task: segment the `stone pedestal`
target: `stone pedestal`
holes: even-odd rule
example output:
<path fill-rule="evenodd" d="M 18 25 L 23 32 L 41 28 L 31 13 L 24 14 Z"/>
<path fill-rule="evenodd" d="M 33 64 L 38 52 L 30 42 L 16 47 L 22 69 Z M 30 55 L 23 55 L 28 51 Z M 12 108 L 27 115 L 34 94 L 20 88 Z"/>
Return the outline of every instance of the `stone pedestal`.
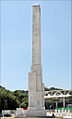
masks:
<path fill-rule="evenodd" d="M 33 108 L 31 111 L 30 109 L 24 113 L 25 116 L 32 117 L 41 117 L 44 116 L 42 117 L 46 116 L 46 112 L 43 108 L 43 110 L 37 110 L 37 107 L 34 111 Z"/>

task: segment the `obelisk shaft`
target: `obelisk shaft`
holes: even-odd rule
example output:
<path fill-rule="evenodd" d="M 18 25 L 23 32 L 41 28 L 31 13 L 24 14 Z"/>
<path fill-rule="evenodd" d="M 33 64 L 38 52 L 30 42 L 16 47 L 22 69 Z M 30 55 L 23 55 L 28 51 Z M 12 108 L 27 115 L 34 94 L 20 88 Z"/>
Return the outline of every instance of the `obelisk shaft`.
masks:
<path fill-rule="evenodd" d="M 33 9 L 33 21 L 32 30 L 33 28 L 32 35 L 32 65 L 41 64 L 41 17 L 40 6 L 39 5 L 35 6 L 34 4 Z"/>
<path fill-rule="evenodd" d="M 41 59 L 41 19 L 40 6 L 38 5 L 34 5 L 33 8 L 33 25 L 32 30 L 33 28 L 32 35 L 32 61 L 31 72 L 29 72 L 29 83 L 28 98 L 28 111 L 26 112 L 27 114 L 25 115 L 32 116 L 45 116 L 46 114 L 44 106 L 44 85 L 42 81 L 42 74 Z"/>

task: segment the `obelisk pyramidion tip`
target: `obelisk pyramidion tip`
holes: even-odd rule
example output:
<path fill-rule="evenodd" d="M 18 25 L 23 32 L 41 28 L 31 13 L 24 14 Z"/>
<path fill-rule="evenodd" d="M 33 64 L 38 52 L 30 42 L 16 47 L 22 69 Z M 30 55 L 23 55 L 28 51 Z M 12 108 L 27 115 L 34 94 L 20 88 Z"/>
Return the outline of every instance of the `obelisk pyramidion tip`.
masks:
<path fill-rule="evenodd" d="M 40 5 L 38 4 L 34 4 L 33 7 L 40 7 Z"/>

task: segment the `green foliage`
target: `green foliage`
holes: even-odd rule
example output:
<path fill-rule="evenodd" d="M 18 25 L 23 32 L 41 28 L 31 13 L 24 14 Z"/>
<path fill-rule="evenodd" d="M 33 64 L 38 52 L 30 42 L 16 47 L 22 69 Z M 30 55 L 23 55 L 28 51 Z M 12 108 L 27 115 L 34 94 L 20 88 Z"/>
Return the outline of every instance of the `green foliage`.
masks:
<path fill-rule="evenodd" d="M 15 108 L 19 107 L 19 102 L 16 98 L 16 96 L 15 96 L 11 93 L 10 92 L 7 96 L 7 109 L 17 109 Z"/>
<path fill-rule="evenodd" d="M 55 98 L 51 100 L 55 102 L 60 100 L 58 99 L 60 98 Z"/>
<path fill-rule="evenodd" d="M 19 90 L 15 90 L 17 91 L 14 91 L 14 96 L 16 96 L 19 102 L 19 107 L 21 107 L 26 108 L 28 105 L 28 91 Z"/>
<path fill-rule="evenodd" d="M 29 103 L 24 101 L 18 106 L 22 108 L 27 108 L 28 104 Z"/>
<path fill-rule="evenodd" d="M 28 91 L 21 90 L 17 90 L 13 92 L 10 91 L 1 86 L 0 87 L 0 113 L 1 111 L 1 110 L 6 109 L 14 110 L 15 109 L 19 107 L 24 107 L 25 109 L 28 105 Z"/>
<path fill-rule="evenodd" d="M 67 98 L 66 99 L 67 104 L 68 103 L 72 103 L 72 96 L 71 96 Z"/>
<path fill-rule="evenodd" d="M 17 98 L 16 100 L 16 96 L 12 95 L 14 94 L 8 90 L 7 91 L 4 87 L 3 89 L 0 85 L 0 113 L 1 111 L 1 110 L 6 109 L 11 109 L 12 110 L 17 108 L 18 106 L 19 108 L 19 104 Z"/>

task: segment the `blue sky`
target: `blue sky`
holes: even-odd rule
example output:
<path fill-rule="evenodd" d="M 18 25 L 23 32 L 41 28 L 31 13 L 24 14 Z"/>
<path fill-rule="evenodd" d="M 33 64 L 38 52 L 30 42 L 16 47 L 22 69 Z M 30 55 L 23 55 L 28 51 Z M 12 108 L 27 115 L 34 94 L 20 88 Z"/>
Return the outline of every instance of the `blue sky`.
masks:
<path fill-rule="evenodd" d="M 41 57 L 43 77 L 43 81 L 46 87 L 48 87 L 48 88 L 53 86 L 58 88 L 69 89 L 71 88 L 71 2 L 69 1 L 44 1 L 46 2 L 40 1 L 10 1 L 12 2 L 6 1 L 1 2 L 1 85 L 5 87 L 10 90 L 22 89 L 27 90 L 28 88 L 28 74 L 31 70 L 32 60 L 32 5 L 38 3 L 36 4 L 40 4 L 41 10 Z"/>

